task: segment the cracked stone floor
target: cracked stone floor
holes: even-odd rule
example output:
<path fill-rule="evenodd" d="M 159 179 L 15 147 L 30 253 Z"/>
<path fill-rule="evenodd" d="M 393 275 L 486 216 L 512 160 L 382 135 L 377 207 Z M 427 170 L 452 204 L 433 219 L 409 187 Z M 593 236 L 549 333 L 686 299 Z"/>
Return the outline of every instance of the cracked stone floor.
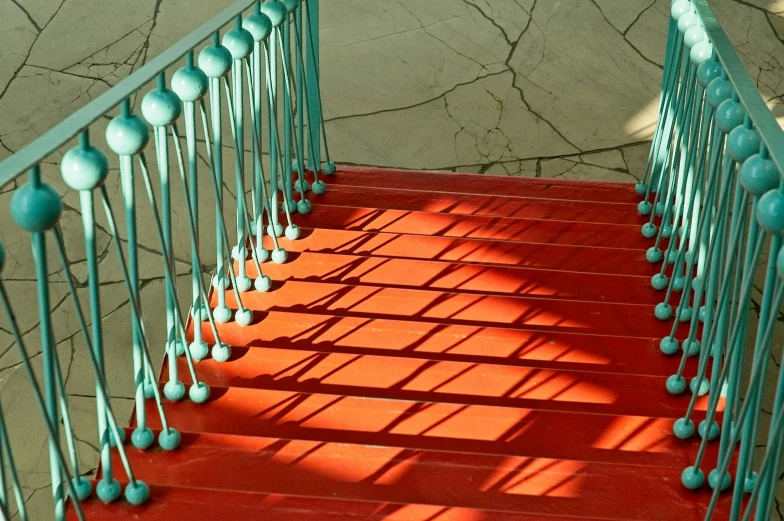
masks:
<path fill-rule="evenodd" d="M 634 182 L 641 174 L 653 129 L 670 0 L 328 0 L 322 2 L 322 75 L 328 135 L 333 159 L 340 163 L 481 173 Z M 0 160 L 6 157 L 103 92 L 225 6 L 229 0 L 0 0 Z M 784 39 L 784 0 L 711 0 L 749 70 L 775 114 L 784 117 Z M 48 463 L 42 427 L 9 335 L 0 328 L 0 390 L 32 519 L 51 519 Z M 56 256 L 50 251 L 52 316 L 84 472 L 90 472 L 96 463 L 93 380 Z M 110 379 L 117 415 L 126 419 L 131 409 L 129 309 L 104 224 L 97 237 L 101 260 L 103 322 Z M 12 185 L 0 188 L 0 233 L 10 255 L 4 272 L 30 352 L 39 352 L 34 296 L 34 275 L 28 239 L 15 228 L 8 215 Z M 162 284 L 157 241 L 147 215 L 140 215 L 142 296 L 146 316 L 162 317 Z M 63 191 L 66 205 L 63 221 L 66 232 L 79 226 L 78 199 L 60 183 L 55 157 L 43 165 L 45 177 Z M 68 267 L 86 304 L 84 255 L 80 240 L 67 241 Z M 155 359 L 162 357 L 163 324 L 154 320 L 147 324 Z M 174 215 L 178 249 L 187 248 L 185 219 Z M 182 289 L 188 286 L 189 264 L 178 263 Z M 108 185 L 113 197 L 119 200 L 116 170 Z M 99 121 L 94 134 L 100 139 L 106 121 Z M 773 358 L 772 371 L 778 371 L 778 358 Z"/>

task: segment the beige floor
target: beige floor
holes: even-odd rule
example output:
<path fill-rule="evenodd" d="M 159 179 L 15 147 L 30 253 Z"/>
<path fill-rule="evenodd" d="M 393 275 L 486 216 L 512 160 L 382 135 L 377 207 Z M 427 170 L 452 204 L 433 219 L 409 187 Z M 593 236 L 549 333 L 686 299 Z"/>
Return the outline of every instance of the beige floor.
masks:
<path fill-rule="evenodd" d="M 670 0 L 324 0 L 322 22 L 322 71 L 327 127 L 333 159 L 341 163 L 485 173 L 633 182 L 641 175 L 654 124 Z M 0 160 L 6 157 L 103 92 L 229 3 L 205 0 L 0 0 Z M 767 102 L 778 117 L 783 115 L 784 42 L 784 0 L 711 0 Z M 0 392 L 12 432 L 32 519 L 50 519 L 47 456 L 42 428 L 9 336 L 0 328 Z M 92 469 L 96 461 L 92 379 L 60 271 L 54 266 L 52 287 L 55 330 L 85 471 Z M 117 415 L 126 418 L 131 406 L 129 308 L 111 254 L 102 264 L 104 326 Z M 8 204 L 13 186 L 0 187 L 0 234 L 11 256 L 4 274 L 31 352 L 38 352 L 37 319 L 32 295 L 34 276 L 28 242 L 9 220 Z M 160 317 L 162 285 L 156 236 L 142 226 L 142 274 L 145 314 Z M 83 248 L 75 241 L 67 246 L 71 272 L 84 284 Z M 153 319 L 148 326 L 155 357 L 161 357 L 162 323 Z M 79 225 L 72 192 L 66 195 L 65 229 Z M 45 175 L 58 186 L 56 163 L 44 164 Z M 109 245 L 104 232 L 98 238 L 102 251 Z M 185 276 L 190 268 L 182 263 L 180 271 Z M 109 183 L 116 195 L 116 177 Z"/>

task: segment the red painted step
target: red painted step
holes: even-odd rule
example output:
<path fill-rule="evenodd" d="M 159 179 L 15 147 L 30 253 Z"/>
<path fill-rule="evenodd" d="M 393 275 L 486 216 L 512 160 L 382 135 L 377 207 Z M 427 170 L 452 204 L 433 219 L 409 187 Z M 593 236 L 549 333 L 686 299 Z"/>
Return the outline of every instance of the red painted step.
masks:
<path fill-rule="evenodd" d="M 384 209 L 430 212 L 454 215 L 479 215 L 499 217 L 538 219 L 546 219 L 592 223 L 624 224 L 641 226 L 648 221 L 648 217 L 640 216 L 636 210 L 637 203 L 622 203 L 583 201 L 578 204 L 571 200 L 545 199 L 525 197 L 439 193 L 402 189 L 388 189 L 372 187 L 345 185 L 330 183 L 329 190 L 319 197 L 319 205 L 342 206 L 353 206 L 359 202 L 366 207 Z"/>
<path fill-rule="evenodd" d="M 535 296 L 557 299 L 642 304 L 658 304 L 664 295 L 649 291 L 651 278 L 644 276 L 626 276 L 610 274 L 597 274 L 511 267 L 507 266 L 485 265 L 406 259 L 309 252 L 292 254 L 289 262 L 279 265 L 269 263 L 262 265 L 262 272 L 276 281 L 314 281 L 355 285 L 367 285 L 405 287 L 462 292 Z M 257 272 L 254 261 L 249 260 L 245 263 L 247 271 L 254 276 Z"/>

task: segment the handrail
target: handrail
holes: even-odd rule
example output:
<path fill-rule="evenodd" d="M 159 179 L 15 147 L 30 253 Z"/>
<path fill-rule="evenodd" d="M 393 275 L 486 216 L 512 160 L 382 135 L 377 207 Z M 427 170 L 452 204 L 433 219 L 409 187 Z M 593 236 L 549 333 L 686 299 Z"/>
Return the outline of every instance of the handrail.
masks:
<path fill-rule="evenodd" d="M 693 5 L 703 24 L 705 30 L 723 66 L 729 80 L 735 89 L 740 102 L 744 107 L 759 133 L 768 150 L 770 157 L 778 168 L 779 172 L 784 173 L 784 132 L 764 101 L 723 28 L 709 5 L 708 0 L 692 0 Z"/>
<path fill-rule="evenodd" d="M 199 44 L 206 40 L 244 11 L 256 3 L 256 0 L 238 0 L 230 6 L 193 31 L 136 71 L 94 100 L 75 112 L 43 135 L 39 137 L 0 163 L 0 186 L 7 184 L 40 162 L 46 157 L 64 145 L 104 114 L 128 98 L 153 79 L 163 70 L 177 61 Z"/>

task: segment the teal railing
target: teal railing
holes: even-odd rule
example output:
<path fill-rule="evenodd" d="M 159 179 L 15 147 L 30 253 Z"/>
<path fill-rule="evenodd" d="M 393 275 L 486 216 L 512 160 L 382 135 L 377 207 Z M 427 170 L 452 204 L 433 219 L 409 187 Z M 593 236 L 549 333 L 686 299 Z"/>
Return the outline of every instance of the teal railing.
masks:
<path fill-rule="evenodd" d="M 164 400 L 183 400 L 186 390 L 178 375 L 177 356 L 185 356 L 192 383 L 187 398 L 201 404 L 209 398 L 209 386 L 200 382 L 194 362 L 211 355 L 217 362 L 229 359 L 229 346 L 220 341 L 217 324 L 233 320 L 242 327 L 251 323 L 253 314 L 242 305 L 242 292 L 270 290 L 270 281 L 261 268 L 264 261 L 286 262 L 283 240 L 296 240 L 300 233 L 290 214 L 311 211 L 306 192 L 323 193 L 325 186 L 317 175 L 334 173 L 334 164 L 329 162 L 319 86 L 318 0 L 239 0 L 60 124 L 0 164 L 0 187 L 17 182 L 10 206 L 14 222 L 29 234 L 36 276 L 43 386 L 38 380 L 8 293 L 0 278 L 0 305 L 47 428 L 55 521 L 64 520 L 67 496 L 81 519 L 85 519 L 79 502 L 94 493 L 80 468 L 63 371 L 57 358 L 50 294 L 50 247 L 55 251 L 94 374 L 101 476 L 94 492 L 102 501 L 113 502 L 123 493 L 115 476 L 122 471 L 128 476 L 124 496 L 133 505 L 146 502 L 150 489 L 134 474 L 122 444 L 116 442 L 125 435 L 113 411 L 104 359 L 99 261 L 96 237 L 100 212 L 114 247 L 131 312 L 133 362 L 129 376 L 133 381 L 136 425 L 130 440 L 135 447 L 146 450 L 156 442 L 147 424 L 145 400 L 154 400 L 163 427 L 157 442 L 165 451 L 177 448 L 181 436 L 166 420 Z M 140 271 L 137 210 L 146 198 L 161 253 L 164 284 L 169 382 L 159 391 L 150 354 L 150 338 L 140 299 Z M 64 237 L 59 223 L 64 203 L 42 167 L 57 162 L 65 186 L 77 193 L 82 234 L 69 233 L 69 242 L 80 237 L 83 241 L 88 278 L 80 288 L 70 275 Z M 3 414 L 0 407 L 0 516 L 7 520 L 14 504 L 22 521 L 28 517 Z M 215 274 L 211 281 L 219 304 L 210 310 L 202 267 L 207 264 L 205 242 L 213 233 L 199 227 L 207 212 L 215 212 Z M 120 235 L 117 210 L 105 184 L 111 167 L 119 168 L 125 235 Z M 191 295 L 185 306 L 178 298 L 175 258 L 190 260 Z M 201 327 L 193 327 L 194 341 L 186 345 L 184 308 L 194 323 L 208 322 L 217 343 L 209 347 L 201 338 Z M 177 184 L 182 187 L 186 237 L 175 236 L 173 202 Z M 255 268 L 254 281 L 241 261 L 235 274 L 232 261 L 248 259 Z M 239 307 L 233 316 L 226 303 L 226 291 L 231 291 Z M 123 469 L 112 468 L 111 447 L 117 447 Z M 78 290 L 88 291 L 88 310 L 81 305 Z M 224 187 L 233 172 L 235 195 Z M 167 79 L 167 72 L 184 58 L 184 64 Z M 0 270 L 8 260 L 0 243 Z M 110 118 L 103 137 L 90 129 L 101 128 Z M 265 249 L 264 234 L 271 236 L 272 250 Z"/>
<path fill-rule="evenodd" d="M 649 262 L 661 264 L 661 271 L 652 278 L 652 286 L 665 296 L 654 312 L 660 320 L 673 320 L 672 334 L 661 341 L 660 348 L 665 354 L 682 356 L 678 372 L 667 380 L 667 391 L 678 395 L 690 388 L 691 395 L 683 417 L 675 422 L 673 430 L 677 437 L 687 440 L 695 435 L 694 411 L 698 397 L 708 395 L 707 416 L 696 428 L 700 441 L 696 461 L 682 472 L 682 485 L 695 490 L 706 485 L 713 489 L 706 518 L 710 520 L 721 492 L 732 494 L 731 520 L 769 519 L 774 505 L 784 446 L 784 371 L 780 371 L 777 385 L 767 379 L 774 331 L 784 295 L 784 253 L 781 248 L 784 225 L 784 134 L 763 100 L 706 0 L 675 0 L 672 6 L 658 120 L 644 181 L 636 186 L 643 198 L 638 212 L 651 217 L 641 232 L 655 242 L 646 254 Z M 769 432 L 760 432 L 765 386 L 776 385 Z M 755 283 L 764 286 L 757 319 L 750 304 Z M 705 456 L 707 443 L 714 440 L 719 444 L 718 458 L 710 462 Z M 697 373 L 685 375 L 686 358 L 699 356 Z M 754 450 L 768 438 L 764 458 L 754 467 Z M 675 336 L 680 323 L 687 323 L 688 336 L 679 344 Z M 716 412 L 721 402 L 725 410 Z"/>

